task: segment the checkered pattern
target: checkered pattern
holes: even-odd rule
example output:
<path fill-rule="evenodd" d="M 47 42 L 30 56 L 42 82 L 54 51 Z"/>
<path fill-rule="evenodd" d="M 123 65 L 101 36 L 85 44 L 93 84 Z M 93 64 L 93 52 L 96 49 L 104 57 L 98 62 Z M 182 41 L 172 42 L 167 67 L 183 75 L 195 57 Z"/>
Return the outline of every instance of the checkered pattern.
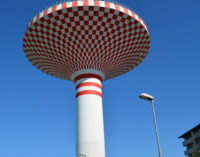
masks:
<path fill-rule="evenodd" d="M 26 56 L 32 64 L 42 71 L 48 74 L 62 79 L 71 80 L 71 75 L 77 71 L 87 69 L 94 69 L 102 72 L 105 76 L 105 80 L 125 73 L 136 67 L 145 57 L 149 51 L 150 45 L 149 35 L 146 27 L 143 21 L 135 14 L 129 10 L 118 5 L 107 2 L 90 0 L 84 1 L 76 1 L 63 3 L 52 7 L 42 12 L 33 19 L 27 28 L 24 37 L 23 44 L 23 48 Z"/>

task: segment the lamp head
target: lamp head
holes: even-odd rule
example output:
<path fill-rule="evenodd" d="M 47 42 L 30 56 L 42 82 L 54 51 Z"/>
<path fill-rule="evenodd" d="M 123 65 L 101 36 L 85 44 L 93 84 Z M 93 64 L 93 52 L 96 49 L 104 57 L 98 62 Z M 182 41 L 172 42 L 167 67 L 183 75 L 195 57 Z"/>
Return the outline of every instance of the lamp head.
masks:
<path fill-rule="evenodd" d="M 149 100 L 149 101 L 153 101 L 154 98 L 152 98 L 154 97 L 145 93 L 141 93 L 139 96 L 140 99 Z"/>

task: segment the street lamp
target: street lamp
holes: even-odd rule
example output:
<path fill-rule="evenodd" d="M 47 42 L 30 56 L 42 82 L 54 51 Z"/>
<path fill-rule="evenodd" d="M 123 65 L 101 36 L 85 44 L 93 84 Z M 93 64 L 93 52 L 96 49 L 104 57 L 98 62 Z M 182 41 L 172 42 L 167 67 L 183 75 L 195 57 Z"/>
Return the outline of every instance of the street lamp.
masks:
<path fill-rule="evenodd" d="M 158 131 L 157 126 L 155 113 L 154 106 L 153 102 L 154 100 L 153 96 L 149 95 L 145 93 L 141 93 L 143 94 L 140 94 L 139 98 L 145 100 L 151 101 L 153 113 L 154 122 L 155 126 L 156 134 L 158 147 L 159 157 L 162 157 L 160 145 L 159 140 Z"/>

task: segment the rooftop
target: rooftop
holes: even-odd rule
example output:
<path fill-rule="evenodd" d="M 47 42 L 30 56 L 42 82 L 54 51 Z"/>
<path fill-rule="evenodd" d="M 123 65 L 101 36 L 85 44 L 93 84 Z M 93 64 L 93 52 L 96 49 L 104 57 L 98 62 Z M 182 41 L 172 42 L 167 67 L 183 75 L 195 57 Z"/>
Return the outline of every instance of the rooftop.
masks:
<path fill-rule="evenodd" d="M 200 124 L 198 124 L 198 125 L 188 131 L 177 138 L 184 138 L 188 136 L 191 132 L 192 131 L 194 131 L 200 129 Z"/>

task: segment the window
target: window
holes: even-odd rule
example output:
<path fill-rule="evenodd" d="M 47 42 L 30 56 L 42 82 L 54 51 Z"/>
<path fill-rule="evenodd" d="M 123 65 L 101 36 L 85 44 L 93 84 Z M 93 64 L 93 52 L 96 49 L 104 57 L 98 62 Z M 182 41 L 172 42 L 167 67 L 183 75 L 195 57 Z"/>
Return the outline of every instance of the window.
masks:
<path fill-rule="evenodd" d="M 199 130 L 199 128 L 197 128 L 193 130 L 193 134 L 196 134 Z"/>
<path fill-rule="evenodd" d="M 188 144 L 187 145 L 187 149 L 189 149 L 193 147 L 193 143 L 192 142 Z"/>
<path fill-rule="evenodd" d="M 195 139 L 195 143 L 198 144 L 200 143 L 200 137 L 198 137 Z"/>
<path fill-rule="evenodd" d="M 188 140 L 191 136 L 190 132 L 189 134 L 185 136 L 185 140 Z"/>

